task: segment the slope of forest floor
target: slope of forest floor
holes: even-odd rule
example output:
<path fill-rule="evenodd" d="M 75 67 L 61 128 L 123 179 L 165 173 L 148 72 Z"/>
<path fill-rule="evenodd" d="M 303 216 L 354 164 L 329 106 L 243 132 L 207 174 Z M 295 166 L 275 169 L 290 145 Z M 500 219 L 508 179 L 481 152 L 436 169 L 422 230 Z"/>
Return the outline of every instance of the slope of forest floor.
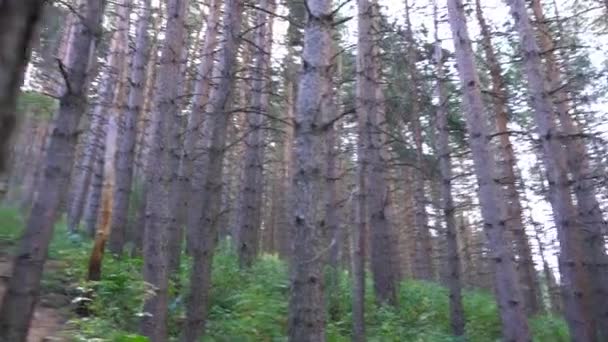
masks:
<path fill-rule="evenodd" d="M 60 279 L 52 275 L 64 274 L 67 264 L 56 260 L 49 260 L 45 265 L 45 281 L 41 298 L 35 310 L 28 336 L 27 342 L 60 341 L 65 341 L 61 336 L 61 329 L 70 316 L 69 310 L 64 309 L 69 305 L 70 298 L 61 291 Z M 5 294 L 7 285 L 10 278 L 12 266 L 11 252 L 14 248 L 14 238 L 15 234 L 21 227 L 21 222 L 19 217 L 16 212 L 8 211 L 0 209 L 0 300 Z"/>
<path fill-rule="evenodd" d="M 108 256 L 104 261 L 101 281 L 92 283 L 85 280 L 90 242 L 87 238 L 68 234 L 64 224 L 59 223 L 50 250 L 43 283 L 43 297 L 37 311 L 49 309 L 54 323 L 42 333 L 61 341 L 143 342 L 148 340 L 136 334 L 141 312 L 143 300 L 150 292 L 141 278 L 142 259 L 125 257 L 118 259 Z M 204 341 L 231 342 L 286 341 L 289 288 L 287 266 L 275 256 L 265 255 L 248 271 L 239 270 L 237 257 L 228 243 L 223 243 L 219 248 L 214 259 L 210 312 Z M 448 295 L 446 289 L 434 283 L 407 281 L 402 284 L 399 294 L 399 306 L 395 308 L 379 307 L 374 303 L 371 281 L 367 280 L 366 319 L 368 340 L 374 342 L 411 341 L 430 342 L 459 341 L 450 334 Z M 467 291 L 464 298 L 465 311 L 467 319 L 467 342 L 490 342 L 500 340 L 500 323 L 495 302 L 491 294 L 481 291 Z M 350 342 L 351 316 L 351 295 L 350 280 L 347 272 L 338 271 L 334 281 L 327 285 L 327 341 L 332 342 Z M 530 320 L 536 342 L 554 342 L 569 341 L 567 330 L 563 319 L 544 314 Z M 187 286 L 189 263 L 185 255 L 180 274 L 182 286 L 172 286 L 172 301 L 170 305 L 170 333 L 176 342 L 184 316 L 184 290 Z M 22 228 L 22 220 L 16 210 L 0 208 L 0 241 L 3 245 L 14 244 Z M 92 291 L 96 294 L 88 306 L 89 314 L 81 317 L 75 313 L 79 301 L 88 300 L 83 294 Z M 11 248 L 3 248 L 5 256 Z"/>

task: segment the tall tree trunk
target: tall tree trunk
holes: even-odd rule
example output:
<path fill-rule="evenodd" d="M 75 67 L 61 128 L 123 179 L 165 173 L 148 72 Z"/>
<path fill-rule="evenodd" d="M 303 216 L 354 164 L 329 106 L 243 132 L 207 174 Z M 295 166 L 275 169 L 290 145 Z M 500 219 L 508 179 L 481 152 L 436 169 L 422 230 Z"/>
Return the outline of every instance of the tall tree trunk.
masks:
<path fill-rule="evenodd" d="M 571 182 L 577 201 L 577 210 L 578 219 L 577 223 L 581 225 L 580 233 L 583 245 L 584 261 L 591 283 L 590 304 L 594 312 L 595 326 L 600 334 L 599 340 L 608 340 L 608 259 L 606 253 L 606 242 L 603 235 L 608 227 L 595 193 L 594 174 L 589 161 L 589 153 L 582 137 L 582 133 L 574 119 L 567 93 L 567 88 L 562 81 L 562 73 L 559 62 L 555 53 L 555 46 L 551 31 L 547 24 L 540 1 L 532 0 L 532 7 L 540 37 L 540 47 L 545 58 L 546 78 L 549 90 L 553 96 L 555 112 L 550 112 L 556 116 L 562 131 L 565 135 L 563 142 L 566 148 L 568 168 L 572 176 Z M 567 61 L 563 60 L 562 68 L 567 68 Z"/>
<path fill-rule="evenodd" d="M 258 251 L 258 244 L 261 221 L 262 204 L 261 199 L 264 183 L 263 176 L 264 142 L 264 128 L 265 118 L 269 110 L 268 95 L 270 53 L 272 46 L 272 22 L 267 14 L 273 12 L 276 5 L 273 0 L 261 0 L 258 6 L 262 9 L 258 11 L 255 38 L 256 49 L 251 77 L 252 81 L 252 101 L 250 107 L 251 112 L 246 113 L 248 128 L 243 159 L 243 172 L 239 202 L 237 206 L 237 247 L 239 258 L 240 267 L 251 267 Z"/>
<path fill-rule="evenodd" d="M 103 158 L 103 180 L 98 219 L 96 223 L 95 240 L 89 266 L 89 280 L 101 280 L 101 268 L 106 244 L 111 233 L 115 195 L 116 173 L 116 157 L 119 131 L 122 119 L 122 113 L 125 109 L 126 99 L 128 47 L 129 39 L 130 17 L 132 4 L 132 0 L 122 0 L 116 3 L 116 26 L 112 40 L 117 46 L 114 52 L 116 63 L 112 72 L 116 72 L 114 86 L 108 108 L 109 116 L 108 128 L 105 144 L 105 152 Z"/>
<path fill-rule="evenodd" d="M 302 70 L 299 83 L 295 115 L 294 170 L 292 198 L 292 220 L 290 224 L 294 225 L 294 240 L 293 259 L 291 265 L 291 295 L 289 305 L 288 334 L 290 341 L 325 341 L 325 312 L 323 290 L 323 271 L 322 238 L 325 227 L 324 220 L 325 216 L 322 198 L 324 179 L 322 155 L 324 150 L 323 121 L 328 115 L 323 112 L 329 108 L 328 103 L 331 99 L 331 62 L 333 19 L 331 0 L 306 0 L 307 18 L 304 30 L 304 47 L 302 53 Z"/>
<path fill-rule="evenodd" d="M 384 109 L 382 89 L 378 77 L 379 66 L 378 61 L 377 35 L 379 31 L 378 22 L 378 4 L 374 1 L 363 0 L 358 2 L 359 32 L 357 66 L 357 107 L 359 118 L 360 132 L 359 139 L 363 140 L 365 146 L 362 152 L 361 161 L 366 169 L 366 188 L 361 190 L 365 192 L 371 242 L 371 266 L 374 282 L 374 287 L 377 300 L 381 303 L 395 305 L 397 298 L 396 271 L 394 267 L 393 252 L 394 247 L 388 215 L 388 187 L 385 180 L 386 172 L 385 162 L 383 158 L 384 132 L 382 127 L 384 123 Z"/>
<path fill-rule="evenodd" d="M 153 141 L 147 162 L 146 199 L 146 215 L 143 248 L 144 263 L 143 270 L 144 281 L 154 286 L 155 294 L 145 299 L 144 312 L 150 313 L 141 319 L 140 332 L 154 342 L 167 341 L 168 284 L 170 256 L 172 256 L 170 248 L 171 229 L 177 229 L 174 212 L 170 212 L 171 200 L 170 196 L 175 189 L 171 187 L 174 170 L 173 155 L 174 151 L 173 139 L 176 117 L 179 111 L 178 104 L 181 80 L 179 73 L 181 69 L 181 54 L 183 42 L 184 26 L 189 0 L 167 0 L 167 22 L 165 32 L 165 40 L 161 50 L 160 65 L 156 82 L 156 93 L 153 108 L 152 131 Z"/>
<path fill-rule="evenodd" d="M 130 200 L 133 183 L 134 162 L 137 131 L 137 122 L 144 103 L 144 88 L 146 81 L 146 64 L 149 57 L 150 41 L 148 30 L 151 17 L 151 0 L 140 0 L 139 5 L 139 11 L 136 26 L 136 43 L 128 78 L 129 83 L 127 105 L 118 141 L 118 146 L 116 160 L 116 184 L 111 225 L 111 233 L 108 247 L 112 254 L 121 255 L 125 244 Z"/>
<path fill-rule="evenodd" d="M 405 38 L 408 43 L 406 66 L 409 78 L 411 89 L 410 101 L 411 121 L 415 144 L 416 156 L 416 167 L 413 172 L 414 180 L 415 219 L 416 235 L 414 273 L 415 278 L 429 281 L 433 279 L 434 273 L 432 259 L 433 252 L 428 224 L 428 219 L 426 210 L 425 179 L 425 172 L 423 146 L 422 128 L 420 118 L 423 115 L 420 107 L 420 87 L 418 71 L 416 67 L 417 56 L 416 45 L 411 26 L 410 17 L 410 5 L 408 0 L 405 1 L 406 23 L 406 29 Z"/>
<path fill-rule="evenodd" d="M 0 174 L 4 173 L 7 166 L 6 162 L 8 158 L 8 144 L 17 121 L 16 116 L 16 108 L 19 91 L 23 81 L 25 71 L 30 55 L 30 44 L 35 36 L 37 25 L 42 13 L 43 0 L 5 0 L 0 3 L 0 59 L 2 63 L 0 67 Z"/>
<path fill-rule="evenodd" d="M 85 230 L 89 235 L 93 236 L 98 221 L 103 183 L 104 159 L 106 144 L 106 134 L 109 114 L 112 110 L 117 89 L 121 82 L 120 77 L 124 72 L 128 39 L 129 15 L 131 6 L 129 2 L 116 2 L 115 14 L 112 19 L 114 25 L 110 45 L 109 55 L 104 65 L 101 79 L 99 83 L 100 89 L 96 104 L 91 114 L 91 121 L 88 134 L 84 141 L 82 161 L 74 170 L 72 197 L 69 204 L 68 219 L 68 227 L 71 232 L 76 230 L 81 218 L 81 213 L 84 207 Z"/>
<path fill-rule="evenodd" d="M 365 189 L 367 184 L 365 175 L 366 165 L 359 158 L 357 173 L 357 189 L 356 198 L 351 199 L 353 210 L 355 227 L 352 231 L 351 236 L 352 241 L 351 246 L 352 291 L 352 308 L 353 322 L 352 331 L 353 341 L 358 342 L 366 342 L 365 313 L 365 262 L 367 253 L 366 250 L 368 220 L 366 215 L 367 209 L 365 191 L 360 189 Z M 360 144 L 359 150 L 364 147 Z M 363 155 L 359 154 L 360 158 Z"/>
<path fill-rule="evenodd" d="M 103 140 L 99 138 L 103 123 L 104 117 L 91 113 L 90 121 L 86 136 L 82 140 L 82 154 L 77 160 L 72 173 L 70 189 L 70 194 L 68 200 L 67 223 L 69 231 L 74 232 L 77 230 L 84 213 L 85 207 L 89 202 L 89 189 L 93 180 L 95 168 L 97 164 L 97 154 L 104 152 L 99 150 L 103 144 Z"/>
<path fill-rule="evenodd" d="M 99 145 L 94 147 L 93 158 L 92 171 L 90 176 L 91 178 L 86 195 L 87 195 L 83 214 L 84 230 L 90 238 L 94 236 L 99 215 L 99 210 L 100 206 L 104 175 L 104 160 L 103 155 L 105 154 L 106 146 L 106 138 L 108 126 L 108 118 L 104 117 L 103 120 L 103 124 L 99 129 L 96 140 L 98 141 Z"/>
<path fill-rule="evenodd" d="M 103 159 L 104 173 L 103 187 L 101 196 L 100 217 L 95 236 L 94 245 L 90 256 L 87 281 L 97 281 L 101 280 L 101 270 L 105 249 L 105 245 L 110 234 L 112 213 L 114 197 L 115 171 L 114 167 L 115 163 L 117 128 L 117 123 L 115 117 L 110 117 L 110 121 L 108 127 L 108 131 L 105 154 Z"/>
<path fill-rule="evenodd" d="M 481 28 L 482 44 L 490 73 L 493 108 L 496 120 L 496 133 L 499 138 L 499 173 L 501 182 L 506 195 L 507 210 L 508 214 L 507 229 L 512 235 L 514 240 L 515 251 L 519 257 L 519 266 L 518 270 L 522 286 L 522 292 L 525 308 L 528 315 L 537 314 L 541 309 L 537 275 L 535 269 L 530 246 L 523 222 L 521 202 L 517 186 L 518 179 L 517 172 L 517 162 L 511 142 L 508 126 L 509 115 L 507 104 L 508 97 L 500 65 L 492 44 L 491 31 L 484 17 L 480 0 L 476 0 L 476 15 Z"/>
<path fill-rule="evenodd" d="M 452 175 L 451 152 L 449 140 L 450 136 L 448 122 L 448 96 L 445 89 L 446 76 L 445 75 L 443 50 L 438 32 L 439 22 L 437 5 L 434 0 L 434 9 L 435 47 L 434 55 L 435 71 L 437 79 L 437 97 L 436 124 L 437 136 L 436 145 L 439 158 L 439 165 L 441 177 L 441 208 L 446 227 L 447 265 L 447 282 L 449 290 L 450 308 L 450 320 L 452 331 L 455 336 L 465 336 L 465 320 L 462 299 L 461 265 L 458 247 L 455 208 L 452 193 Z"/>
<path fill-rule="evenodd" d="M 209 126 L 205 121 L 205 114 L 208 106 L 209 94 L 211 87 L 215 52 L 217 45 L 221 12 L 220 14 L 221 1 L 217 0 L 208 0 L 209 9 L 206 26 L 204 43 L 201 48 L 201 61 L 197 68 L 197 72 L 194 87 L 194 93 L 192 110 L 188 119 L 184 145 L 184 153 L 183 160 L 184 174 L 192 189 L 192 184 L 194 180 L 194 165 L 200 157 L 199 154 L 206 153 L 201 147 L 205 138 L 202 134 L 203 128 Z M 195 233 L 194 230 L 199 229 L 198 223 L 186 222 L 186 238 L 187 250 L 191 252 L 190 243 L 196 240 L 190 235 Z M 186 194 L 189 200 L 188 207 L 193 206 L 198 206 L 201 200 L 200 193 L 193 192 L 192 194 Z M 202 171 L 198 168 L 196 172 Z M 188 212 L 193 212 L 189 208 Z"/>
<path fill-rule="evenodd" d="M 584 268 L 581 235 L 576 209 L 573 205 L 570 190 L 567 159 L 561 145 L 553 113 L 553 105 L 550 94 L 546 87 L 542 69 L 541 53 L 537 43 L 524 0 L 508 0 L 520 39 L 525 74 L 527 78 L 529 91 L 538 135 L 541 137 L 544 164 L 549 184 L 550 200 L 560 243 L 560 269 L 562 276 L 563 292 L 566 318 L 569 325 L 572 339 L 578 341 L 592 341 L 596 338 L 589 306 L 592 295 L 589 291 L 589 278 Z"/>
<path fill-rule="evenodd" d="M 495 159 L 490 150 L 488 144 L 489 127 L 487 127 L 487 114 L 482 101 L 479 78 L 476 67 L 463 4 L 461 0 L 448 0 L 448 7 L 449 20 L 454 42 L 460 81 L 463 93 L 463 100 L 466 110 L 466 119 L 478 188 L 484 227 L 489 243 L 494 270 L 497 299 L 503 327 L 503 337 L 505 341 L 530 341 L 531 339 L 523 304 L 513 255 L 505 236 L 507 217 L 501 197 L 501 189 L 496 182 Z"/>
<path fill-rule="evenodd" d="M 236 60 L 240 39 L 242 19 L 243 4 L 241 0 L 229 0 L 225 2 L 223 21 L 223 42 L 217 65 L 213 73 L 213 79 L 217 80 L 216 87 L 212 88 L 209 97 L 209 105 L 205 112 L 204 132 L 199 147 L 206 153 L 194 160 L 194 168 L 198 171 L 193 173 L 191 188 L 188 218 L 189 242 L 193 263 L 190 278 L 190 288 L 186 309 L 186 323 L 184 329 L 183 340 L 189 342 L 197 341 L 203 333 L 209 302 L 209 292 L 211 280 L 211 268 L 217 232 L 215 223 L 220 211 L 222 191 L 222 177 L 223 161 L 229 112 L 233 89 Z"/>
<path fill-rule="evenodd" d="M 73 162 L 78 123 L 87 106 L 86 100 L 87 78 L 90 51 L 95 49 L 97 40 L 101 32 L 101 22 L 104 2 L 100 0 L 81 0 L 78 9 L 82 19 L 76 25 L 72 42 L 71 53 L 66 57 L 65 74 L 67 85 L 60 99 L 59 108 L 50 140 L 39 195 L 35 200 L 28 219 L 23 237 L 19 244 L 14 262 L 13 271 L 0 311 L 0 340 L 20 342 L 25 341 L 29 325 L 39 293 L 43 266 L 47 256 L 48 248 L 53 232 L 54 225 L 58 216 L 58 209 L 62 201 L 62 195 L 68 182 L 71 166 Z"/>
<path fill-rule="evenodd" d="M 292 181 L 294 169 L 294 157 L 293 153 L 294 133 L 294 122 L 295 98 L 297 73 L 294 61 L 294 47 L 288 44 L 288 53 L 285 64 L 285 101 L 283 104 L 284 119 L 286 123 L 284 126 L 284 133 L 281 145 L 281 175 L 280 173 L 281 202 L 280 209 L 277 210 L 278 214 L 277 220 L 279 228 L 275 232 L 275 236 L 278 253 L 284 259 L 288 260 L 292 257 L 293 229 L 290 218 L 291 206 L 290 198 L 292 189 Z"/>
<path fill-rule="evenodd" d="M 26 170 L 23 181 L 21 182 L 20 207 L 25 210 L 30 208 L 35 197 L 36 191 L 39 187 L 39 182 L 41 171 L 46 153 L 47 144 L 50 127 L 50 123 L 48 119 L 38 120 L 37 128 L 34 137 L 34 142 L 32 145 L 29 155 L 26 157 L 28 161 L 29 165 L 25 166 Z M 27 139 L 33 139 L 28 134 Z"/>
<path fill-rule="evenodd" d="M 324 241 L 328 249 L 328 255 L 327 262 L 330 267 L 326 273 L 326 299 L 329 301 L 336 288 L 338 276 L 337 261 L 339 243 L 337 239 L 341 238 L 339 233 L 341 222 L 341 215 L 340 201 L 338 197 L 339 193 L 339 183 L 340 179 L 339 170 L 339 140 L 337 128 L 337 122 L 327 127 L 325 135 L 325 156 L 326 166 L 324 172 L 325 180 L 324 201 L 326 217 L 326 235 Z M 336 71 L 332 73 L 332 83 L 330 88 L 331 94 L 330 107 L 324 112 L 330 115 L 324 119 L 327 121 L 335 121 L 342 108 L 339 93 L 339 83 L 342 77 L 342 61 L 340 56 L 337 59 Z M 336 50 L 335 44 L 331 55 L 336 55 Z"/>

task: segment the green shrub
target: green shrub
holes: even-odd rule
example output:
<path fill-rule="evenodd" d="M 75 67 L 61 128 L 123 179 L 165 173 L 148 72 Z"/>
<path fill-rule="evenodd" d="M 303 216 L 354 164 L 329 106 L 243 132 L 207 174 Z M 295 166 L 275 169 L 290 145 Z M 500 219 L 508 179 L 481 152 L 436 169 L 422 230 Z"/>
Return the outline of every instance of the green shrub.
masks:
<path fill-rule="evenodd" d="M 531 329 L 534 335 L 534 341 L 539 342 L 564 342 L 571 341 L 566 323 L 563 319 L 552 315 L 542 315 L 534 318 L 530 321 Z"/>
<path fill-rule="evenodd" d="M 22 231 L 22 228 L 24 224 L 20 214 L 18 210 L 12 208 L 0 207 L 0 244 L 11 244 L 15 242 L 19 237 Z"/>

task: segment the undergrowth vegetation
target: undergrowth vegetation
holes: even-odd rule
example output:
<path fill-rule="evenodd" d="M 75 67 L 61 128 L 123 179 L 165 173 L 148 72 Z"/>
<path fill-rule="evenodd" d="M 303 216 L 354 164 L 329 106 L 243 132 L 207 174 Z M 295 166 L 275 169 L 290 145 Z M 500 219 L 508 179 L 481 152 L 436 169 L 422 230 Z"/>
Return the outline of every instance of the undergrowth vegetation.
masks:
<path fill-rule="evenodd" d="M 144 342 L 148 340 L 136 334 L 144 298 L 154 292 L 143 282 L 140 271 L 143 261 L 139 258 L 124 257 L 120 259 L 107 256 L 104 261 L 101 282 L 84 282 L 91 241 L 78 235 L 69 235 L 64 224 L 59 223 L 50 249 L 50 259 L 62 265 L 60 269 L 45 273 L 44 291 L 60 293 L 70 298 L 72 310 L 65 334 L 74 341 Z M 286 341 L 289 287 L 287 266 L 274 255 L 262 255 L 250 270 L 244 271 L 239 270 L 237 257 L 228 241 L 219 246 L 213 262 L 213 282 L 211 292 L 211 304 L 204 342 Z M 459 341 L 450 334 L 448 292 L 438 284 L 415 281 L 404 281 L 400 287 L 398 308 L 378 307 L 374 302 L 369 278 L 367 282 L 366 315 L 368 340 L 380 342 L 388 341 L 437 342 Z M 500 340 L 500 323 L 495 302 L 491 294 L 480 291 L 466 291 L 464 298 L 467 335 L 466 342 L 488 342 Z M 337 271 L 331 286 L 327 286 L 327 341 L 332 342 L 350 341 L 351 317 L 351 291 L 349 275 L 346 271 Z M 532 318 L 531 323 L 535 342 L 564 342 L 569 340 L 565 324 L 561 318 L 548 315 Z M 173 284 L 170 308 L 170 329 L 173 339 L 177 341 L 184 315 L 185 287 Z M 0 240 L 10 242 L 17 240 L 23 221 L 15 210 L 0 208 Z M 73 313 L 81 301 L 88 301 L 89 314 L 83 317 Z M 185 285 L 189 266 L 188 258 L 184 255 L 181 278 Z M 91 290 L 95 293 L 91 300 L 84 295 Z"/>

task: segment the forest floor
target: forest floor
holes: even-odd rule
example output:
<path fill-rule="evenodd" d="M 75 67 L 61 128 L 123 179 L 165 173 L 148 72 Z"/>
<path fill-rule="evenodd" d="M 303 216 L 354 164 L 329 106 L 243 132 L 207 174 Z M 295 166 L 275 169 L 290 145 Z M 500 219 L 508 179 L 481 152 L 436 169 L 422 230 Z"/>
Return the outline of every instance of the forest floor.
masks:
<path fill-rule="evenodd" d="M 43 291 L 43 295 L 36 307 L 31 327 L 29 331 L 27 342 L 64 341 L 66 341 L 59 336 L 63 326 L 68 317 L 64 309 L 69 303 L 69 298 L 60 293 Z M 9 254 L 4 251 L 11 250 L 5 246 L 0 246 L 0 255 L 0 298 L 3 298 L 11 274 L 12 262 Z M 55 261 L 46 262 L 45 268 L 45 272 L 55 272 L 65 266 L 59 262 Z"/>
<path fill-rule="evenodd" d="M 147 338 L 137 334 L 144 301 L 152 292 L 140 273 L 144 262 L 140 257 L 104 258 L 102 280 L 95 282 L 86 281 L 92 241 L 85 235 L 69 234 L 63 221 L 57 224 L 41 284 L 41 298 L 36 309 L 28 341 L 123 342 L 149 342 Z M 235 249 L 228 241 L 221 241 L 213 259 L 212 284 L 209 295 L 210 306 L 204 342 L 233 342 L 286 341 L 290 282 L 287 264 L 274 255 L 262 254 L 250 269 L 240 270 Z M 406 280 L 400 284 L 398 307 L 379 307 L 373 297 L 373 282 L 368 275 L 366 282 L 366 328 L 369 341 L 378 342 L 454 342 L 463 340 L 451 336 L 449 317 L 449 298 L 447 289 L 437 283 Z M 495 300 L 489 291 L 467 288 L 463 297 L 468 342 L 487 342 L 501 340 L 500 320 Z M 327 342 L 349 342 L 352 323 L 350 274 L 346 271 L 337 269 L 334 274 L 332 283 L 326 287 L 327 313 Z M 10 273 L 12 251 L 23 229 L 23 216 L 18 210 L 0 207 L 0 297 L 5 290 Z M 185 315 L 185 294 L 178 291 L 178 285 L 187 286 L 191 268 L 189 257 L 184 253 L 178 281 L 170 286 L 172 298 L 168 310 L 169 341 L 178 341 L 181 332 Z M 535 342 L 570 342 L 565 322 L 559 317 L 545 314 L 534 317 L 530 322 Z"/>

